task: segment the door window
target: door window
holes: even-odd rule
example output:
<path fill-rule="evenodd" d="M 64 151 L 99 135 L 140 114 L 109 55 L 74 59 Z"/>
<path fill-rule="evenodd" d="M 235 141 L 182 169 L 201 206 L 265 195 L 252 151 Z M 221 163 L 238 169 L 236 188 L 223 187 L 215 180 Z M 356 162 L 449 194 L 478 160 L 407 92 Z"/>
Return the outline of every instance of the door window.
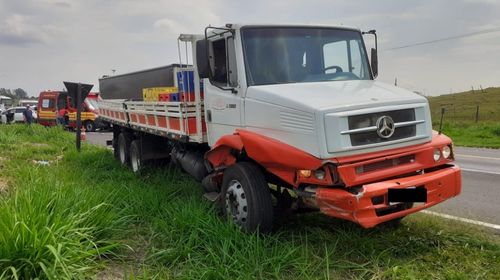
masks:
<path fill-rule="evenodd" d="M 50 109 L 54 108 L 54 100 L 52 99 L 42 99 L 42 108 L 45 109 Z"/>
<path fill-rule="evenodd" d="M 227 63 L 226 48 L 226 39 L 220 39 L 212 43 L 213 51 L 213 81 L 223 85 L 227 85 L 228 79 Z"/>

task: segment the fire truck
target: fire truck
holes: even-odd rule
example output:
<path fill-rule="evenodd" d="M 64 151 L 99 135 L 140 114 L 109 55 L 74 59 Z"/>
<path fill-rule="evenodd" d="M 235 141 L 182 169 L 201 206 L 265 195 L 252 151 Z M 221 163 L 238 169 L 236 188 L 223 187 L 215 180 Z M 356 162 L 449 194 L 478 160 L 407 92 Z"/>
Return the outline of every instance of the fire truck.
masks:
<path fill-rule="evenodd" d="M 39 94 L 37 106 L 38 118 L 38 123 L 47 126 L 53 126 L 57 125 L 57 118 L 61 109 L 64 109 L 67 113 L 65 123 L 68 128 L 76 128 L 76 106 L 67 92 L 59 91 L 44 91 Z M 85 100 L 82 106 L 83 109 L 81 117 L 83 126 L 86 131 L 94 131 L 101 126 L 100 120 L 98 118 L 97 102 L 99 98 L 99 93 L 91 91 Z"/>

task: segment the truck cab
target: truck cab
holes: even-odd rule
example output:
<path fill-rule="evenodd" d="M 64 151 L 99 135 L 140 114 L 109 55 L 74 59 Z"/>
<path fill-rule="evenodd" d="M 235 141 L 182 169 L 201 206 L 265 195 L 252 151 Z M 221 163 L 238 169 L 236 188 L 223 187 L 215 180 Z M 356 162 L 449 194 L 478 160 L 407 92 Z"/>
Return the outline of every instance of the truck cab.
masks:
<path fill-rule="evenodd" d="M 198 71 L 204 80 L 205 108 L 208 131 L 208 142 L 212 149 L 206 157 L 215 167 L 227 165 L 230 151 L 242 151 L 262 168 L 293 188 L 310 193 L 314 200 L 303 201 L 329 215 L 354 221 L 368 227 L 423 209 L 460 193 L 460 169 L 453 164 L 452 142 L 448 137 L 433 131 L 428 102 L 424 97 L 404 89 L 376 81 L 378 69 L 376 48 L 371 50 L 371 61 L 369 61 L 363 38 L 364 33 L 357 28 L 316 26 L 243 25 L 227 25 L 223 28 L 208 28 L 197 50 Z M 236 146 L 234 134 L 240 141 Z M 375 36 L 375 31 L 365 32 Z M 404 200 L 399 195 L 407 196 Z"/>
<path fill-rule="evenodd" d="M 68 121 L 67 124 L 69 128 L 76 128 L 76 107 L 71 98 L 67 92 L 53 91 L 44 91 L 39 94 L 37 107 L 38 115 L 38 122 L 45 126 L 53 126 L 57 125 L 57 119 L 59 110 L 66 108 Z M 97 123 L 98 111 L 96 107 L 96 101 L 98 98 L 98 93 L 90 93 L 82 105 L 83 110 L 81 116 L 83 125 L 86 131 L 95 131 Z"/>

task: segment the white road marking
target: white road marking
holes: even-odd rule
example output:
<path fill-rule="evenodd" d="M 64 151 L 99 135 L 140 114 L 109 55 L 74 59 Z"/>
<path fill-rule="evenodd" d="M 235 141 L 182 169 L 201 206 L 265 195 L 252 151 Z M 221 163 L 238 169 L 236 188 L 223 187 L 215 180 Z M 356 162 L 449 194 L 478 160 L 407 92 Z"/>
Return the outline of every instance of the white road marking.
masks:
<path fill-rule="evenodd" d="M 467 157 L 483 159 L 496 160 L 500 160 L 500 158 L 492 157 L 477 156 L 473 155 L 457 154 L 455 154 L 455 156 L 462 157 Z"/>
<path fill-rule="evenodd" d="M 500 225 L 493 224 L 475 220 L 459 217 L 441 213 L 425 210 L 420 211 L 420 212 L 444 218 L 463 222 L 471 224 L 477 225 L 494 229 L 499 230 L 500 230 Z"/>
<path fill-rule="evenodd" d="M 462 171 L 474 172 L 481 173 L 496 175 L 500 175 L 500 172 L 488 171 L 475 169 L 461 168 Z"/>

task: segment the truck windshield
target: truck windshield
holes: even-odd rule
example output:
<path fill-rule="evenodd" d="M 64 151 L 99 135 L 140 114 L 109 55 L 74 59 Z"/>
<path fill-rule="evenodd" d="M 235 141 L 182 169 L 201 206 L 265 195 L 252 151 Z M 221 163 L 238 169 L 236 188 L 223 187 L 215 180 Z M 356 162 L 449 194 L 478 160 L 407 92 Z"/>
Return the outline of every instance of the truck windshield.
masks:
<path fill-rule="evenodd" d="M 93 111 L 97 110 L 98 106 L 97 105 L 97 101 L 94 99 L 92 99 L 86 98 L 84 102 L 85 102 L 89 109 Z"/>
<path fill-rule="evenodd" d="M 366 53 L 360 32 L 352 30 L 310 27 L 249 27 L 241 29 L 246 68 L 248 86 L 286 83 L 349 80 L 367 80 L 372 78 L 368 66 Z"/>

